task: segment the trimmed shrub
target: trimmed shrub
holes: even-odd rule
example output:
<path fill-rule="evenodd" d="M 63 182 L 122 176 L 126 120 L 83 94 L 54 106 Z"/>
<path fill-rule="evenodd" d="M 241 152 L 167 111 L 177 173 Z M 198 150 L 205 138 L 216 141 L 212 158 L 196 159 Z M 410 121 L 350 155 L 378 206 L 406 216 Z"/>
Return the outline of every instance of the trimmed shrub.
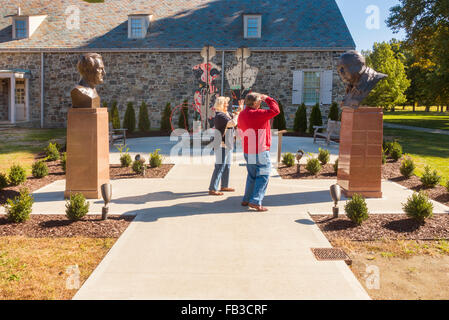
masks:
<path fill-rule="evenodd" d="M 151 126 L 149 118 L 147 106 L 145 102 L 142 102 L 142 103 L 139 110 L 139 120 L 138 125 L 139 131 L 144 132 L 149 132 L 150 130 L 150 126 Z"/>
<path fill-rule="evenodd" d="M 13 186 L 17 186 L 26 181 L 26 172 L 24 168 L 22 166 L 18 165 L 14 164 L 16 165 L 11 166 L 8 177 L 9 179 L 10 184 Z"/>
<path fill-rule="evenodd" d="M 294 124 L 294 131 L 297 132 L 302 133 L 306 133 L 307 131 L 307 110 L 305 104 L 303 103 L 298 108 L 295 115 Z"/>
<path fill-rule="evenodd" d="M 189 124 L 188 105 L 188 100 L 184 100 L 183 105 L 180 109 L 180 111 L 178 121 L 178 128 L 187 130 L 188 132 L 189 130 Z"/>
<path fill-rule="evenodd" d="M 121 128 L 120 123 L 119 111 L 118 108 L 117 103 L 115 100 L 112 104 L 111 115 L 112 119 L 111 120 L 113 129 L 119 129 Z"/>
<path fill-rule="evenodd" d="M 171 130 L 170 115 L 171 117 L 171 104 L 169 103 L 167 103 L 163 112 L 161 120 L 161 125 L 160 130 L 163 131 L 170 132 Z"/>
<path fill-rule="evenodd" d="M 62 155 L 61 160 L 61 165 L 64 173 L 66 173 L 67 157 L 67 155 L 65 151 Z"/>
<path fill-rule="evenodd" d="M 120 159 L 121 167 L 129 167 L 132 163 L 133 162 L 131 156 L 127 153 L 120 155 Z"/>
<path fill-rule="evenodd" d="M 161 167 L 163 158 L 162 157 L 159 153 L 160 149 L 158 149 L 153 152 L 153 153 L 150 154 L 150 166 L 153 168 Z"/>
<path fill-rule="evenodd" d="M 344 208 L 346 213 L 347 217 L 357 225 L 361 225 L 364 221 L 368 219 L 369 215 L 367 205 L 365 200 L 363 196 L 358 194 L 353 194 L 352 199 L 347 202 Z"/>
<path fill-rule="evenodd" d="M 318 160 L 320 161 L 321 165 L 326 165 L 330 160 L 330 154 L 329 150 L 319 148 Z"/>
<path fill-rule="evenodd" d="M 33 177 L 38 178 L 42 178 L 48 175 L 48 168 L 45 162 L 43 161 L 38 161 L 32 164 L 32 173 Z"/>
<path fill-rule="evenodd" d="M 339 159 L 337 158 L 333 166 L 334 171 L 337 175 L 338 173 L 338 167 Z"/>
<path fill-rule="evenodd" d="M 8 220 L 15 223 L 19 223 L 24 222 L 29 219 L 30 215 L 32 211 L 32 206 L 34 202 L 34 199 L 27 189 L 25 188 L 20 190 L 20 194 L 13 199 L 7 199 L 7 203 L 5 206 L 6 212 L 6 216 Z"/>
<path fill-rule="evenodd" d="M 339 121 L 339 110 L 338 103 L 333 101 L 330 107 L 328 118 L 329 120 L 338 121 Z"/>
<path fill-rule="evenodd" d="M 0 190 L 1 190 L 7 187 L 9 183 L 7 175 L 5 173 L 1 173 L 0 171 Z"/>
<path fill-rule="evenodd" d="M 431 170 L 432 169 L 428 166 L 425 166 L 423 175 L 422 176 L 420 180 L 422 183 L 424 188 L 432 188 L 436 186 L 441 180 L 441 177 L 435 169 L 432 173 Z"/>
<path fill-rule="evenodd" d="M 400 158 L 401 160 L 402 154 L 403 152 L 402 147 L 398 142 L 394 142 L 391 146 L 391 148 L 389 151 L 391 157 L 396 163 Z"/>
<path fill-rule="evenodd" d="M 383 149 L 382 154 L 382 163 L 383 165 L 386 164 L 387 160 L 387 157 Z"/>
<path fill-rule="evenodd" d="M 137 174 L 143 174 L 145 169 L 145 162 L 140 160 L 135 160 L 132 165 L 132 170 Z"/>
<path fill-rule="evenodd" d="M 285 130 L 286 128 L 286 122 L 285 117 L 283 104 L 280 102 L 279 101 L 280 114 L 275 117 L 273 121 L 273 128 L 276 129 L 281 130 Z"/>
<path fill-rule="evenodd" d="M 290 167 L 292 167 L 295 163 L 295 156 L 291 153 L 290 152 L 288 153 L 283 154 L 282 158 L 282 162 L 285 166 Z"/>
<path fill-rule="evenodd" d="M 123 128 L 128 129 L 126 130 L 130 133 L 132 133 L 135 131 L 136 125 L 135 111 L 134 110 L 133 103 L 131 102 L 130 101 L 127 105 L 127 107 L 124 118 L 123 123 Z"/>
<path fill-rule="evenodd" d="M 446 189 L 448 192 L 449 194 L 449 178 L 446 183 Z M 1 177 L 0 179 L 0 190 L 1 188 Z"/>
<path fill-rule="evenodd" d="M 433 217 L 433 205 L 424 192 L 418 192 L 420 193 L 415 193 L 411 196 L 410 196 L 405 204 L 403 204 L 403 209 L 407 216 L 416 220 L 422 223 L 428 218 Z"/>
<path fill-rule="evenodd" d="M 78 193 L 76 194 L 72 194 L 66 204 L 66 215 L 68 219 L 72 221 L 76 221 L 80 220 L 85 216 L 86 216 L 89 210 L 89 202 L 87 202 L 85 196 L 79 193 Z"/>
<path fill-rule="evenodd" d="M 314 126 L 322 126 L 323 124 L 322 120 L 322 116 L 320 108 L 318 102 L 312 109 L 310 116 L 309 123 L 309 132 L 312 133 L 314 132 Z M 321 133 L 321 128 L 320 131 Z"/>
<path fill-rule="evenodd" d="M 48 161 L 55 161 L 60 159 L 60 155 L 58 147 L 56 143 L 49 143 L 49 144 L 45 149 L 45 153 Z"/>
<path fill-rule="evenodd" d="M 384 141 L 383 145 L 383 149 L 386 155 L 390 155 L 390 152 L 394 143 L 395 142 L 386 142 Z"/>
<path fill-rule="evenodd" d="M 322 167 L 319 160 L 316 158 L 309 158 L 307 161 L 306 165 L 306 169 L 310 174 L 315 175 L 316 175 L 321 171 Z"/>
<path fill-rule="evenodd" d="M 409 178 L 413 175 L 415 168 L 416 168 L 414 162 L 410 157 L 406 156 L 402 161 L 401 163 L 400 170 L 401 173 L 404 177 Z"/>

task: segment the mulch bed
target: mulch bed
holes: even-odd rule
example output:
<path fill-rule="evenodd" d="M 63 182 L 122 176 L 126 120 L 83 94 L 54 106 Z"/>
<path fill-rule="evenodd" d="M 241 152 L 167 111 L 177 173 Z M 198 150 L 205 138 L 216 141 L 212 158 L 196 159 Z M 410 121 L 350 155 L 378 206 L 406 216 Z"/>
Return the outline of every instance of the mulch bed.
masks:
<path fill-rule="evenodd" d="M 433 217 L 426 220 L 425 224 L 422 225 L 414 220 L 409 218 L 404 214 L 371 214 L 368 220 L 364 221 L 360 227 L 355 224 L 345 216 L 337 219 L 332 219 L 332 217 L 327 215 L 315 215 L 311 216 L 328 239 L 333 240 L 342 238 L 354 241 L 373 241 L 382 239 L 389 240 L 396 240 L 400 239 L 407 240 L 426 240 L 449 239 L 449 214 L 438 214 Z"/>
<path fill-rule="evenodd" d="M 333 164 L 327 164 L 323 166 L 321 171 L 317 175 L 313 175 L 307 172 L 305 165 L 300 164 L 300 174 L 297 173 L 297 166 L 288 167 L 282 164 L 281 163 L 277 170 L 282 179 L 336 179 L 337 175 L 334 171 Z"/>
<path fill-rule="evenodd" d="M 0 217 L 0 237 L 9 236 L 21 236 L 35 238 L 55 238 L 78 237 L 101 238 L 118 238 L 124 232 L 135 216 L 108 216 L 107 220 L 101 220 L 101 216 L 91 215 L 85 217 L 79 221 L 73 222 L 69 220 L 63 215 L 31 215 L 29 220 L 23 223 L 11 223 L 4 217 Z"/>
<path fill-rule="evenodd" d="M 114 180 L 119 179 L 127 179 L 156 178 L 164 178 L 173 167 L 173 164 L 164 164 L 157 168 L 152 168 L 147 166 L 147 168 L 145 172 L 145 176 L 133 172 L 132 168 L 128 167 L 129 168 L 123 168 L 119 165 L 110 165 L 110 179 Z"/>

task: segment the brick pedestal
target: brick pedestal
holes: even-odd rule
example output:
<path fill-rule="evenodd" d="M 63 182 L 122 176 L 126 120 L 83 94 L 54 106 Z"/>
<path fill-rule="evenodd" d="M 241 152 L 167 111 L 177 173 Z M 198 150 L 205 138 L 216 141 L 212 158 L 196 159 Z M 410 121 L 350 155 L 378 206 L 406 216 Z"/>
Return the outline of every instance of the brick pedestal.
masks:
<path fill-rule="evenodd" d="M 338 184 L 342 187 L 344 195 L 349 197 L 356 193 L 360 194 L 368 198 L 382 198 L 382 193 L 381 184 L 382 162 L 383 122 L 383 112 L 381 108 L 361 107 L 356 110 L 343 107 L 340 136 L 340 149 L 338 175 Z"/>
<path fill-rule="evenodd" d="M 66 178 L 66 185 L 65 198 L 69 197 L 73 193 L 80 193 L 89 199 L 101 199 L 101 185 L 109 182 L 109 138 L 108 113 L 106 108 L 71 108 L 68 113 L 67 132 L 67 155 Z"/>

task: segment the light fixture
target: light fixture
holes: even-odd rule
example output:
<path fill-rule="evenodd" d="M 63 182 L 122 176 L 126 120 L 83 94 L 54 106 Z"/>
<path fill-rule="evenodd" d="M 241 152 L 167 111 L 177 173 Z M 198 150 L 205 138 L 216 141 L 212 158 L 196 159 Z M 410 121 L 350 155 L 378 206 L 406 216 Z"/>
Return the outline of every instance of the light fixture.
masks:
<path fill-rule="evenodd" d="M 299 175 L 300 171 L 300 161 L 304 155 L 305 153 L 302 149 L 298 150 L 296 154 L 297 166 L 297 172 Z"/>
<path fill-rule="evenodd" d="M 103 208 L 102 209 L 102 220 L 106 220 L 107 219 L 107 215 L 109 211 L 109 209 L 108 205 L 111 200 L 112 196 L 112 185 L 109 183 L 105 184 L 104 183 L 101 187 L 102 198 L 103 198 L 105 204 Z"/>
<path fill-rule="evenodd" d="M 338 203 L 340 201 L 341 197 L 341 189 L 339 185 L 337 184 L 335 184 L 330 187 L 330 193 L 332 198 L 334 202 L 333 212 L 333 216 L 334 218 L 338 218 L 339 214 L 339 210 Z"/>

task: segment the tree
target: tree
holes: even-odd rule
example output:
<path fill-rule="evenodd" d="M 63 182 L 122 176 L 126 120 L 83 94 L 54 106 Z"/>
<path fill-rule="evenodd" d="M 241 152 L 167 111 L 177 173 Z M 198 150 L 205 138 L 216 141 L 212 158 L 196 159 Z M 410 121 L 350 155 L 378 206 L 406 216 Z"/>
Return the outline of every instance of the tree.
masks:
<path fill-rule="evenodd" d="M 338 103 L 336 102 L 332 102 L 329 112 L 328 118 L 330 119 L 328 120 L 339 121 L 339 110 Z"/>
<path fill-rule="evenodd" d="M 273 121 L 273 128 L 276 129 L 281 130 L 285 130 L 286 128 L 286 123 L 283 105 L 281 104 L 283 103 L 279 102 L 280 114 L 275 117 Z"/>
<path fill-rule="evenodd" d="M 372 51 L 367 60 L 368 65 L 377 71 L 388 75 L 388 77 L 379 82 L 363 103 L 372 106 L 381 106 L 388 109 L 406 102 L 405 90 L 409 87 L 410 82 L 407 78 L 404 65 L 400 59 L 395 57 L 395 54 L 389 43 L 383 42 L 381 43 L 375 43 Z"/>
<path fill-rule="evenodd" d="M 178 128 L 187 130 L 188 132 L 189 130 L 189 124 L 188 105 L 188 100 L 184 100 L 183 104 L 181 108 L 178 120 Z"/>
<path fill-rule="evenodd" d="M 170 121 L 171 113 L 171 104 L 169 103 L 167 103 L 164 109 L 161 120 L 161 125 L 160 130 L 168 132 L 171 131 L 171 125 Z"/>
<path fill-rule="evenodd" d="M 322 116 L 319 104 L 317 103 L 312 109 L 310 116 L 309 123 L 309 131 L 310 133 L 314 133 L 314 126 L 322 126 L 323 124 L 322 120 Z"/>
<path fill-rule="evenodd" d="M 139 110 L 139 120 L 138 125 L 139 131 L 144 132 L 149 132 L 150 130 L 150 126 L 151 126 L 149 118 L 147 106 L 145 102 L 142 102 L 141 106 Z"/>
<path fill-rule="evenodd" d="M 306 133 L 307 131 L 307 112 L 306 107 L 304 103 L 302 103 L 298 108 L 295 114 L 294 125 L 294 131 L 297 132 L 302 133 Z"/>
<path fill-rule="evenodd" d="M 120 120 L 119 113 L 116 100 L 114 101 L 112 105 L 111 113 L 112 119 L 112 123 L 113 129 L 120 129 Z"/>
<path fill-rule="evenodd" d="M 124 118 L 123 123 L 123 128 L 127 129 L 129 133 L 133 133 L 135 131 L 136 125 L 135 111 L 134 110 L 132 101 L 127 104 L 127 107 Z"/>

